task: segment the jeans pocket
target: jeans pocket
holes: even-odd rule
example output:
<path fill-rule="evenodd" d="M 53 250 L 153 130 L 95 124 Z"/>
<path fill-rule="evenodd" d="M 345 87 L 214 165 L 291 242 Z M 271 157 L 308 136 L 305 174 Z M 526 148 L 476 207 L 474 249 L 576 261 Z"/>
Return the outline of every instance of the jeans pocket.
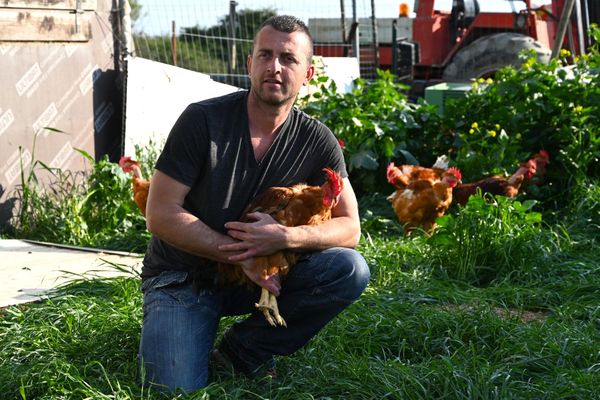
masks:
<path fill-rule="evenodd" d="M 141 290 L 143 294 L 149 291 L 167 287 L 179 285 L 183 283 L 187 280 L 188 273 L 184 271 L 165 271 L 154 277 L 146 279 L 142 284 Z"/>
<path fill-rule="evenodd" d="M 187 280 L 187 272 L 181 271 L 164 271 L 159 275 L 145 281 L 142 285 L 142 292 L 144 296 L 144 308 L 170 304 L 194 304 L 197 300 L 197 296 L 195 296 L 192 286 Z"/>

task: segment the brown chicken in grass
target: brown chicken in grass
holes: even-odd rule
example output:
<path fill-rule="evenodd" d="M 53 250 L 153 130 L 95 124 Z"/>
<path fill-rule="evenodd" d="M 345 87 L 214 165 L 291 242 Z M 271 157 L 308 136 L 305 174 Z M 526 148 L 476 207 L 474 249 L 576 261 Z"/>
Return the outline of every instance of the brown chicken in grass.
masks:
<path fill-rule="evenodd" d="M 514 174 L 507 178 L 502 176 L 495 176 L 487 177 L 471 183 L 460 184 L 454 187 L 452 195 L 452 204 L 466 205 L 470 196 L 476 193 L 478 188 L 484 193 L 490 193 L 494 195 L 499 195 L 513 198 L 516 197 L 523 183 L 531 179 L 536 174 L 536 160 L 531 159 L 522 164 L 518 170 Z"/>
<path fill-rule="evenodd" d="M 271 215 L 276 221 L 285 226 L 316 225 L 331 219 L 331 210 L 337 203 L 343 188 L 343 181 L 339 174 L 325 167 L 326 181 L 322 186 L 310 186 L 303 184 L 299 184 L 288 187 L 271 187 L 253 200 L 244 211 L 240 220 L 244 222 L 249 222 L 247 215 L 254 212 L 259 212 Z M 296 262 L 298 256 L 296 252 L 283 250 L 267 256 L 255 257 L 256 266 L 262 270 L 263 276 L 270 276 L 276 274 L 282 278 Z M 275 295 L 262 287 L 260 299 L 256 307 L 262 311 L 269 324 L 273 326 L 286 326 L 286 322 L 280 315 Z M 244 283 L 254 285 L 240 268 L 232 268 L 231 265 L 219 264 L 219 275 L 224 284 Z"/>
<path fill-rule="evenodd" d="M 143 215 L 146 216 L 146 206 L 150 184 L 150 181 L 143 178 L 140 167 L 140 163 L 128 156 L 122 156 L 119 162 L 119 165 L 125 173 L 132 173 L 132 187 L 134 196 L 134 200 Z"/>
<path fill-rule="evenodd" d="M 429 177 L 429 179 L 419 179 L 413 180 L 404 188 L 399 188 L 388 198 L 398 218 L 404 225 L 405 234 L 409 234 L 417 228 L 421 228 L 427 232 L 431 232 L 436 226 L 436 219 L 442 216 L 449 207 L 452 201 L 452 189 L 461 181 L 461 172 L 456 168 L 450 168 L 442 173 L 440 179 L 433 177 Z"/>

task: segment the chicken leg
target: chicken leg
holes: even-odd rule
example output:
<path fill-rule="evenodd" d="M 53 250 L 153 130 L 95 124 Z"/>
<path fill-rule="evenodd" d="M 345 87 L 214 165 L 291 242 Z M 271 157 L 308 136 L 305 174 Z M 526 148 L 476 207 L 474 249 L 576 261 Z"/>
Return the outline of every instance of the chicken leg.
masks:
<path fill-rule="evenodd" d="M 287 327 L 286 323 L 279 313 L 277 301 L 275 295 L 270 292 L 266 289 L 262 287 L 259 303 L 255 303 L 256 308 L 261 310 L 267 321 L 271 326 L 280 326 Z"/>

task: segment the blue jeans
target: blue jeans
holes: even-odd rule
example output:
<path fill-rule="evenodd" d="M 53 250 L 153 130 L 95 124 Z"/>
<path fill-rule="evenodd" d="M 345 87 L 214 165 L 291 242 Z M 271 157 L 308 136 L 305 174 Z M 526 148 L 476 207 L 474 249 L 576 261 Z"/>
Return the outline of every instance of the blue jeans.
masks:
<path fill-rule="evenodd" d="M 271 363 L 274 355 L 290 355 L 302 347 L 332 319 L 357 299 L 367 286 L 370 276 L 369 268 L 361 255 L 356 251 L 345 248 L 333 248 L 324 251 L 304 254 L 284 279 L 278 302 L 280 312 L 287 323 L 287 328 L 270 326 L 254 305 L 259 300 L 260 288 L 251 289 L 245 286 L 238 286 L 195 291 L 190 283 L 186 281 L 187 273 L 179 271 L 166 271 L 157 276 L 144 281 L 142 288 L 144 294 L 142 331 L 139 356 L 141 373 L 145 385 L 151 385 L 165 391 L 179 389 L 190 392 L 203 388 L 208 384 L 208 364 L 219 321 L 222 316 L 250 314 L 247 319 L 237 322 L 225 333 L 220 347 L 232 360 L 237 369 L 249 375 L 265 364 Z"/>

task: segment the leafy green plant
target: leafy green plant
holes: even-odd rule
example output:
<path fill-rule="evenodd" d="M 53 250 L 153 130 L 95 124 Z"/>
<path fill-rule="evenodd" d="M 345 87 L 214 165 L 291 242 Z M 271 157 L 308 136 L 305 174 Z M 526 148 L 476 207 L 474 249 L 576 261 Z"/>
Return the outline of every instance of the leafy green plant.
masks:
<path fill-rule="evenodd" d="M 325 123 L 343 143 L 345 157 L 353 182 L 359 193 L 368 193 L 385 187 L 385 169 L 390 160 L 394 159 L 418 163 L 416 154 L 422 154 L 429 146 L 425 138 L 415 134 L 420 130 L 422 121 L 438 118 L 435 113 L 419 111 L 420 106 L 409 102 L 404 93 L 408 87 L 395 82 L 395 76 L 388 71 L 378 71 L 378 79 L 370 83 L 360 78 L 355 80 L 353 89 L 350 93 L 340 94 L 336 92 L 336 85 L 325 77 L 318 78 L 319 90 L 303 107 L 304 111 Z"/>
<path fill-rule="evenodd" d="M 563 51 L 562 58 L 554 59 L 547 65 L 535 62 L 535 58 L 524 55 L 525 61 L 521 69 L 505 68 L 498 73 L 493 81 L 479 82 L 474 85 L 474 89 L 463 99 L 449 103 L 443 123 L 454 134 L 453 159 L 463 172 L 464 180 L 472 180 L 491 174 L 512 172 L 523 161 L 542 148 L 549 152 L 551 160 L 547 175 L 550 190 L 541 193 L 544 200 L 550 194 L 563 196 L 589 177 L 599 177 L 598 159 L 600 155 L 600 76 L 597 68 L 599 56 L 597 51 L 591 51 L 588 56 L 578 59 L 574 65 L 566 65 L 566 59 L 570 54 Z"/>
<path fill-rule="evenodd" d="M 542 231 L 541 223 L 542 217 L 540 213 L 532 210 L 536 201 L 530 200 L 523 202 L 501 196 L 479 195 L 472 196 L 465 207 L 460 209 L 455 215 L 447 214 L 437 219 L 438 231 L 429 238 L 428 242 L 435 258 L 440 266 L 440 273 L 451 278 L 479 284 L 489 284 L 492 280 L 507 276 L 512 273 L 519 270 L 536 259 L 536 239 Z"/>
<path fill-rule="evenodd" d="M 30 163 L 21 167 L 21 183 L 15 191 L 18 205 L 16 214 L 11 224 L 10 235 L 22 239 L 28 239 L 82 246 L 117 249 L 127 251 L 140 252 L 144 250 L 150 236 L 145 227 L 145 221 L 132 199 L 131 180 L 130 176 L 124 173 L 117 164 L 110 162 L 106 156 L 96 162 L 92 156 L 85 151 L 76 149 L 92 166 L 90 172 L 72 172 L 50 167 L 34 157 Z M 142 158 L 144 171 L 149 173 L 157 154 L 155 150 L 144 151 L 138 147 L 137 152 Z M 49 180 L 45 185 L 38 175 L 43 172 L 49 176 Z M 35 156 L 35 143 L 32 150 Z"/>

